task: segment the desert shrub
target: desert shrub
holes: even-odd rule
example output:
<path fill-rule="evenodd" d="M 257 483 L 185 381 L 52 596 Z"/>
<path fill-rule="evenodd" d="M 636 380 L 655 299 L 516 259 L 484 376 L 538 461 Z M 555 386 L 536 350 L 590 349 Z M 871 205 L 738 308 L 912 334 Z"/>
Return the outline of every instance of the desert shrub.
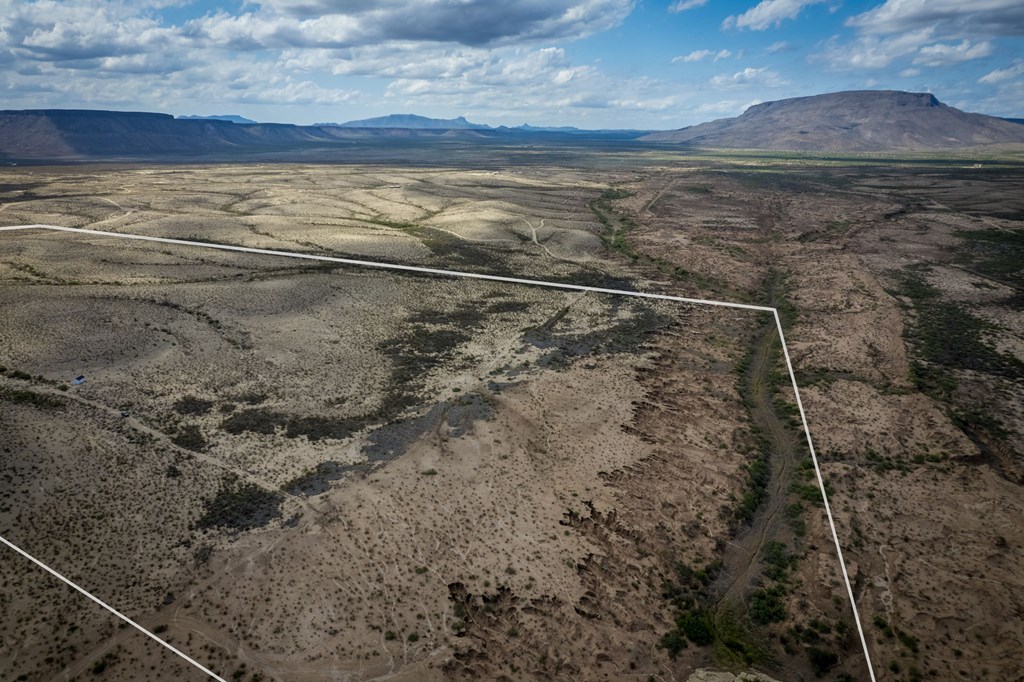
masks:
<path fill-rule="evenodd" d="M 177 434 L 171 438 L 172 442 L 179 447 L 198 452 L 202 452 L 207 449 L 208 444 L 197 425 L 190 424 L 181 428 Z"/>
<path fill-rule="evenodd" d="M 282 485 L 281 489 L 292 495 L 304 495 L 308 496 L 321 494 L 329 490 L 331 481 L 337 480 L 351 467 L 342 465 L 332 461 L 327 461 L 319 464 L 312 469 L 306 471 Z"/>
<path fill-rule="evenodd" d="M 0 387 L 0 400 L 17 404 L 24 404 L 45 409 L 52 409 L 61 407 L 65 405 L 65 401 L 63 399 L 23 389 L 11 389 Z"/>
<path fill-rule="evenodd" d="M 200 399 L 192 396 L 188 396 L 180 399 L 174 403 L 173 409 L 181 415 L 193 416 L 206 414 L 210 411 L 214 404 L 212 401 Z"/>
<path fill-rule="evenodd" d="M 880 616 L 875 617 L 875 624 L 883 633 L 886 638 L 891 639 L 895 638 L 895 633 L 892 627 L 888 624 L 886 620 Z"/>
<path fill-rule="evenodd" d="M 289 419 L 286 424 L 285 435 L 290 438 L 305 436 L 311 441 L 317 441 L 323 439 L 346 439 L 366 425 L 368 420 L 361 418 L 335 418 L 316 416 L 309 416 Z"/>
<path fill-rule="evenodd" d="M 500 301 L 492 304 L 488 306 L 487 311 L 491 313 L 502 313 L 523 312 L 529 309 L 531 305 L 530 303 L 523 301 Z"/>
<path fill-rule="evenodd" d="M 919 650 L 919 644 L 917 639 L 908 633 L 900 629 L 896 628 L 895 633 L 901 644 L 916 654 Z"/>
<path fill-rule="evenodd" d="M 197 564 L 205 564 L 210 558 L 214 550 L 213 546 L 204 544 L 197 547 L 194 553 L 194 557 Z"/>
<path fill-rule="evenodd" d="M 680 652 L 688 646 L 686 638 L 683 632 L 678 629 L 674 629 L 666 634 L 660 640 L 659 645 L 666 650 L 671 658 L 676 658 Z"/>
<path fill-rule="evenodd" d="M 749 605 L 751 618 L 757 623 L 764 624 L 784 621 L 786 613 L 782 599 L 783 591 L 778 585 L 771 588 L 754 590 L 749 597 Z"/>
<path fill-rule="evenodd" d="M 765 544 L 762 555 L 762 559 L 765 565 L 765 575 L 775 581 L 785 581 L 789 570 L 796 562 L 796 558 L 788 553 L 785 543 L 775 541 L 770 541 Z"/>
<path fill-rule="evenodd" d="M 965 241 L 957 253 L 962 261 L 971 264 L 973 268 L 997 280 L 1010 281 L 1019 288 L 1024 284 L 1024 274 L 1020 265 L 1024 260 L 1024 232 L 1001 229 L 984 229 L 980 230 L 957 231 L 953 234 Z"/>
<path fill-rule="evenodd" d="M 280 413 L 263 408 L 248 409 L 235 412 L 221 423 L 221 428 L 231 434 L 238 435 L 247 432 L 269 435 L 274 434 L 278 428 L 284 425 L 287 420 L 286 416 Z"/>
<path fill-rule="evenodd" d="M 838 656 L 832 651 L 813 646 L 808 649 L 808 657 L 813 671 L 816 677 L 822 677 L 838 664 Z"/>
<path fill-rule="evenodd" d="M 706 646 L 714 642 L 714 629 L 711 614 L 705 609 L 699 608 L 687 611 L 677 618 L 677 625 L 686 635 L 689 640 L 700 646 Z"/>
<path fill-rule="evenodd" d="M 229 475 L 223 480 L 220 488 L 214 497 L 204 502 L 205 512 L 197 522 L 197 527 L 202 528 L 222 527 L 235 531 L 247 530 L 267 525 L 272 519 L 281 516 L 280 508 L 284 496 L 279 492 L 266 490 L 256 484 L 240 482 L 237 476 Z"/>

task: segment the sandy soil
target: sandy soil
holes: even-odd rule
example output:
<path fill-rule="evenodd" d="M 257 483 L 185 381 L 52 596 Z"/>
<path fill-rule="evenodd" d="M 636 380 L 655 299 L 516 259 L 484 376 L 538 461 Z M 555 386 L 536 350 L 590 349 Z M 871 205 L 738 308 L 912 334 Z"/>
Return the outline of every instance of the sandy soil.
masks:
<path fill-rule="evenodd" d="M 228 677 L 250 680 L 471 679 L 716 679 L 706 668 L 755 669 L 777 680 L 859 678 L 865 669 L 823 508 L 771 340 L 759 337 L 756 314 L 712 308 L 640 304 L 599 296 L 319 267 L 199 249 L 35 233 L 0 239 L 0 532 Z M 537 167 L 493 171 L 302 165 L 37 169 L 0 172 L 0 225 L 42 222 L 660 291 L 758 303 L 775 291 L 879 680 L 1020 678 L 1022 509 L 1024 395 L 1008 356 L 1024 360 L 1018 286 L 1011 269 L 964 235 L 1016 234 L 1021 208 L 1012 169 L 965 178 L 962 171 L 711 161 L 664 154 L 605 169 Z M 15 679 L 203 679 L 168 654 L 8 552 L 0 555 L 0 677 Z M 974 367 L 922 365 L 922 322 L 944 314 L 952 337 L 988 360 Z M 672 657 L 664 645 L 687 599 L 712 606 L 718 641 L 708 647 L 692 641 Z M 774 465 L 787 441 L 793 466 L 771 468 L 767 501 L 738 521 L 759 457 Z M 782 618 L 759 623 L 754 596 L 780 589 Z M 768 539 L 784 546 L 785 566 L 771 573 Z M 951 382 L 922 385 L 921 367 L 938 367 Z M 958 323 L 965 305 L 982 322 Z"/>

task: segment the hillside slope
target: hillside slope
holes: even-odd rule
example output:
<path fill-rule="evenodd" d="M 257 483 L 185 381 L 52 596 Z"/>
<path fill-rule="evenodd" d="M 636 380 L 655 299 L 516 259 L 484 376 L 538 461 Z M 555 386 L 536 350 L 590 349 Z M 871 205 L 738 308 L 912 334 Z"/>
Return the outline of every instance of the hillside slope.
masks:
<path fill-rule="evenodd" d="M 268 145 L 293 144 L 332 138 L 318 129 L 276 124 L 241 125 L 232 122 L 203 119 L 176 119 L 168 114 L 80 110 L 26 110 L 22 111 L 0 111 L 0 154 L 15 158 L 54 158 L 74 156 L 107 156 L 147 154 L 198 153 Z"/>
<path fill-rule="evenodd" d="M 639 139 L 651 142 L 683 143 L 698 147 L 739 148 L 805 151 L 865 151 L 904 150 L 919 151 L 995 144 L 1024 143 L 1024 127 L 995 117 L 964 112 L 941 103 L 931 94 L 894 91 L 849 91 L 768 102 L 752 106 L 739 117 L 713 121 L 673 131 L 653 133 Z"/>

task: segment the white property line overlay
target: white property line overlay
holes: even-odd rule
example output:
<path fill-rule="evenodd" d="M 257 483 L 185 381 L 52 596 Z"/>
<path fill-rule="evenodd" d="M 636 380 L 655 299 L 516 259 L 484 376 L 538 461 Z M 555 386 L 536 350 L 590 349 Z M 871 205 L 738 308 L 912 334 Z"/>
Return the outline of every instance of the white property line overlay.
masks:
<path fill-rule="evenodd" d="M 5 226 L 0 231 L 31 229 L 44 229 L 230 251 L 321 261 L 372 268 L 536 286 L 557 289 L 590 292 L 766 312 L 773 314 L 820 490 L 843 577 L 857 628 L 871 681 L 876 682 L 875 674 L 832 513 L 785 339 L 778 309 L 773 307 L 709 300 L 545 281 L 378 262 L 214 243 L 40 224 Z M 5 539 L 0 537 L 2 542 L 187 661 L 220 682 L 225 680 L 180 651 Z"/>
<path fill-rule="evenodd" d="M 67 578 L 1 536 L 0 541 L 12 549 L 85 596 L 122 620 L 208 675 L 219 682 L 226 682 L 226 680 L 204 666 L 200 663 L 129 618 Z"/>

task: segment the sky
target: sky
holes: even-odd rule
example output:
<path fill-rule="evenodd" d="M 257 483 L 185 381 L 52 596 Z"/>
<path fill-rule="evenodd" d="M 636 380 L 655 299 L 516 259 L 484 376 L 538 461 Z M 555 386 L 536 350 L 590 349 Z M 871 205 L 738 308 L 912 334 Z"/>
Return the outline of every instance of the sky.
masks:
<path fill-rule="evenodd" d="M 394 113 L 409 113 L 498 125 L 570 125 L 586 128 L 670 129 L 737 114 L 758 102 L 851 89 L 892 89 L 931 93 L 952 106 L 993 115 L 1024 117 L 1024 0 L 1011 0 L 487 0 L 0 0 L 0 109 L 77 108 L 154 111 L 176 114 L 237 114 L 260 121 L 291 123 L 339 122 Z"/>

